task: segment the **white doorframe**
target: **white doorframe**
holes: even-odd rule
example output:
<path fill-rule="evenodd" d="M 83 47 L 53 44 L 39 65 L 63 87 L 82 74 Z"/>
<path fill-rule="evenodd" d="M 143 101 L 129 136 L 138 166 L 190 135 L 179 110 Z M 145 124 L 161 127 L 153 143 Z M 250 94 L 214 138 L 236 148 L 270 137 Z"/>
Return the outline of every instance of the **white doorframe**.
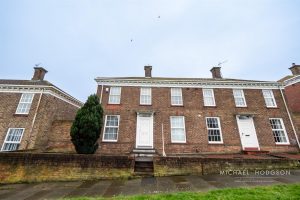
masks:
<path fill-rule="evenodd" d="M 136 148 L 153 148 L 153 113 L 137 113 L 137 117 L 136 132 Z M 139 131 L 141 127 L 140 126 L 140 119 L 142 118 L 148 118 L 149 120 L 149 124 L 150 124 L 147 131 L 148 131 L 149 137 L 149 143 L 146 145 L 141 145 L 137 142 L 140 141 L 140 135 Z"/>
<path fill-rule="evenodd" d="M 241 123 L 240 125 L 240 121 L 239 117 L 242 115 L 237 115 L 236 117 L 240 139 L 243 151 L 246 148 L 258 148 L 259 151 L 260 149 L 260 147 L 258 141 L 255 127 L 254 123 L 253 118 L 252 116 L 248 116 L 251 120 L 249 124 L 249 129 L 251 130 L 242 130 Z M 252 146 L 246 146 L 245 134 L 252 134 Z M 251 131 L 251 133 L 244 133 L 247 131 Z"/>

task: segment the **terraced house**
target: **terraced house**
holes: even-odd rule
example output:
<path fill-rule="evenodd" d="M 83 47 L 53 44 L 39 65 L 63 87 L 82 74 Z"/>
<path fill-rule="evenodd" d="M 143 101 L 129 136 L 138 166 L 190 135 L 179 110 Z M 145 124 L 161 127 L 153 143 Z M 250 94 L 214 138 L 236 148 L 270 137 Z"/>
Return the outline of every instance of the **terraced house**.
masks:
<path fill-rule="evenodd" d="M 82 103 L 73 97 L 46 80 L 44 80 L 44 77 L 47 72 L 43 67 L 35 67 L 34 75 L 31 80 L 8 80 L 0 79 L 0 144 L 1 151 L 29 150 L 34 151 L 48 151 L 52 149 L 61 149 L 65 150 L 67 147 L 72 148 L 69 136 L 70 123 L 65 129 L 62 129 L 62 123 L 66 121 L 72 121 L 75 117 L 76 112 Z"/>
<path fill-rule="evenodd" d="M 123 154 L 146 155 L 191 155 L 205 153 L 236 153 L 244 151 L 289 152 L 296 152 L 300 149 L 296 131 L 293 126 L 283 92 L 284 84 L 277 82 L 234 79 L 223 78 L 219 67 L 211 68 L 212 78 L 180 78 L 152 77 L 152 66 L 145 66 L 145 77 L 99 77 L 95 79 L 98 85 L 97 93 L 105 111 L 104 127 L 101 135 L 99 153 L 117 155 Z"/>

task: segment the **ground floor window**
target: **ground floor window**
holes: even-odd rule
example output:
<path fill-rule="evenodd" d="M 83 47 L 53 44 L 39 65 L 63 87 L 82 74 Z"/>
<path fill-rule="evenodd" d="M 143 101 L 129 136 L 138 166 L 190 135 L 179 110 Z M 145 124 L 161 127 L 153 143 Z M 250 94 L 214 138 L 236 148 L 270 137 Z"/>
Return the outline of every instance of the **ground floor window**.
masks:
<path fill-rule="evenodd" d="M 7 134 L 5 138 L 5 140 L 2 146 L 1 151 L 13 151 L 17 150 L 19 146 L 23 135 L 24 129 L 25 128 L 9 128 Z"/>
<path fill-rule="evenodd" d="M 273 134 L 275 141 L 276 144 L 289 144 L 288 138 L 287 135 L 283 122 L 281 118 L 272 118 L 271 117 L 270 122 L 272 129 Z"/>
<path fill-rule="evenodd" d="M 220 120 L 219 117 L 208 117 L 206 118 L 206 122 L 208 133 L 208 142 L 211 143 L 222 143 L 222 136 L 220 124 Z"/>
<path fill-rule="evenodd" d="M 105 122 L 104 132 L 103 137 L 103 141 L 117 141 L 118 136 L 119 124 L 120 116 L 118 115 L 106 115 Z"/>
<path fill-rule="evenodd" d="M 172 116 L 170 117 L 171 127 L 171 141 L 174 143 L 185 143 L 186 141 L 185 124 L 184 116 Z"/>

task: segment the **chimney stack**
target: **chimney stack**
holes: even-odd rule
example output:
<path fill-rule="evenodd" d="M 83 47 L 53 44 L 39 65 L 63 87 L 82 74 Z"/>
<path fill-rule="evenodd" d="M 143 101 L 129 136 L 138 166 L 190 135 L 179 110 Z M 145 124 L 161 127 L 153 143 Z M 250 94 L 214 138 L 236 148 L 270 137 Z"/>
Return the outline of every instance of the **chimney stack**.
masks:
<path fill-rule="evenodd" d="M 152 77 L 152 66 L 144 66 L 145 73 L 145 77 L 149 77 L 148 78 Z"/>
<path fill-rule="evenodd" d="M 40 81 L 44 80 L 44 77 L 45 75 L 48 71 L 42 67 L 34 67 L 34 74 L 31 80 L 40 80 Z"/>
<path fill-rule="evenodd" d="M 212 78 L 217 78 L 221 79 L 222 78 L 221 71 L 221 67 L 214 67 L 210 70 L 212 74 Z"/>
<path fill-rule="evenodd" d="M 293 75 L 300 75 L 300 65 L 296 65 L 295 63 L 292 63 L 292 67 L 289 68 L 291 71 Z"/>

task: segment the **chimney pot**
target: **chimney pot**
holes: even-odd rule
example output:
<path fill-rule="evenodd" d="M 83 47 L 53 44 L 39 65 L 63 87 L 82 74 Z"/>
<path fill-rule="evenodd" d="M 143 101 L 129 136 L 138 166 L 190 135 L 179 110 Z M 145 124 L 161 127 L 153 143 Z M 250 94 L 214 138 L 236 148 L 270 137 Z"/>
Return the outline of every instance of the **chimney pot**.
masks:
<path fill-rule="evenodd" d="M 34 67 L 34 74 L 32 78 L 32 80 L 40 80 L 40 81 L 44 80 L 44 77 L 45 75 L 48 71 L 42 67 Z"/>
<path fill-rule="evenodd" d="M 214 67 L 210 70 L 212 74 L 212 78 L 220 78 L 221 80 L 222 76 L 221 71 L 221 67 Z"/>
<path fill-rule="evenodd" d="M 152 66 L 144 66 L 145 73 L 145 77 L 152 77 Z"/>
<path fill-rule="evenodd" d="M 289 68 L 291 71 L 293 75 L 300 75 L 300 65 L 296 65 L 295 63 L 292 63 L 292 67 Z"/>

